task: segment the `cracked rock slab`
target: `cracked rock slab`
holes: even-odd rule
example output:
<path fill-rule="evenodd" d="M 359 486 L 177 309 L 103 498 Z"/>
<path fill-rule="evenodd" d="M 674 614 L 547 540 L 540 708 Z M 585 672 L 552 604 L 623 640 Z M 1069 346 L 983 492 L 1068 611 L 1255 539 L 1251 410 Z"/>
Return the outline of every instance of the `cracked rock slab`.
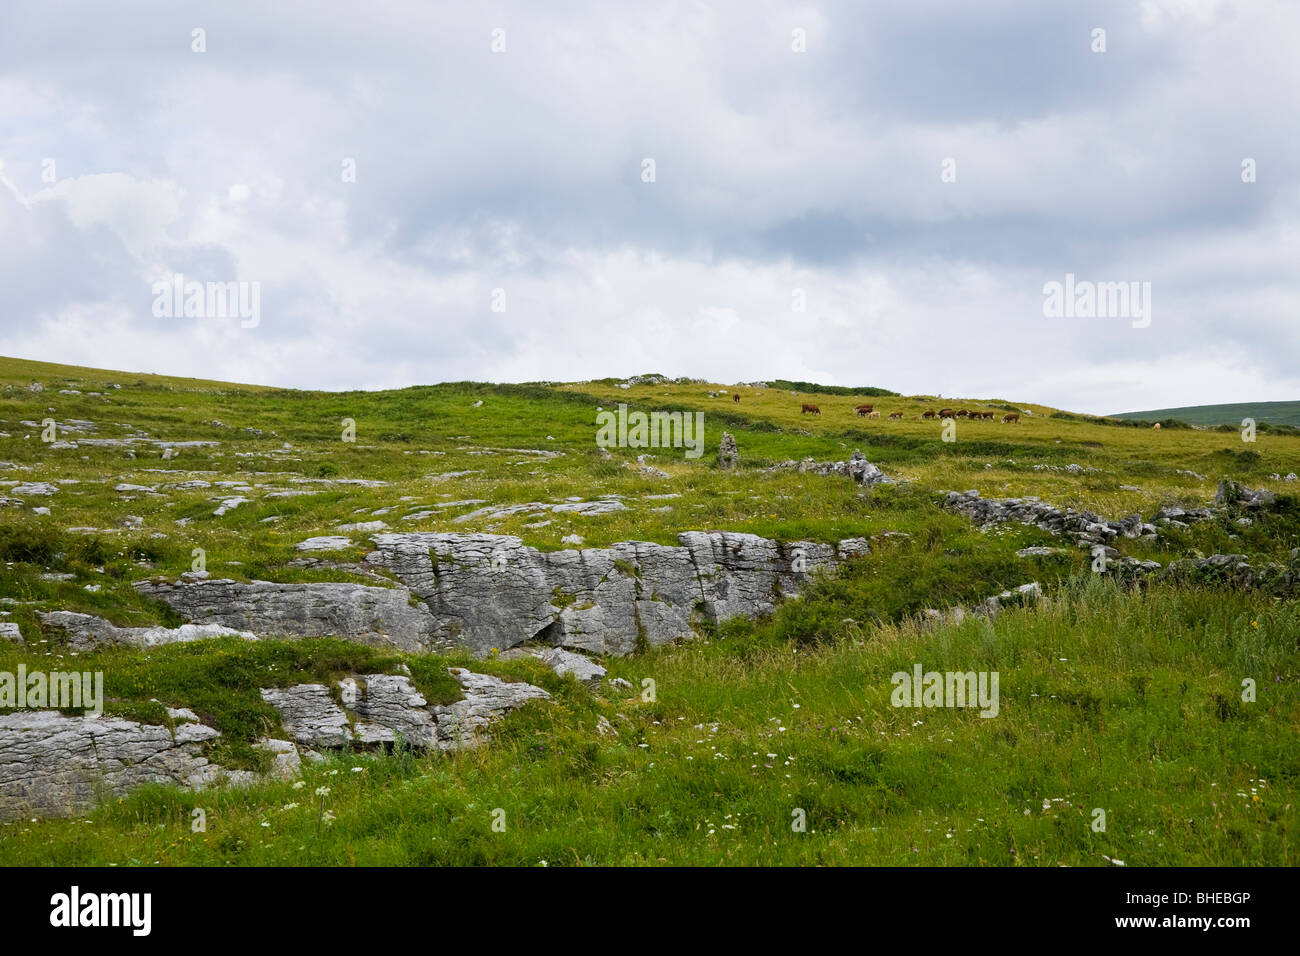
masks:
<path fill-rule="evenodd" d="M 412 606 L 410 592 L 405 588 L 388 588 L 347 583 L 321 583 L 289 584 L 260 581 L 244 582 L 221 579 L 178 583 L 152 581 L 135 583 L 136 589 L 145 596 L 164 602 L 187 620 L 250 631 L 265 637 L 337 637 L 377 646 L 388 646 L 410 651 L 427 650 L 434 623 L 424 608 Z"/>
<path fill-rule="evenodd" d="M 425 604 L 432 619 L 432 641 L 439 647 L 466 647 L 480 657 L 537 639 L 553 646 L 599 654 L 626 654 L 643 641 L 654 646 L 694 637 L 696 616 L 714 621 L 770 612 L 781 596 L 794 596 L 807 574 L 816 567 L 837 564 L 833 547 L 813 542 L 783 543 L 753 535 L 728 532 L 687 532 L 678 536 L 679 547 L 643 542 L 621 542 L 608 548 L 541 552 L 508 535 L 414 532 L 375 535 L 376 550 L 366 561 L 389 569 Z"/>
<path fill-rule="evenodd" d="M 64 817 L 87 812 L 104 798 L 119 796 L 144 783 L 202 786 L 218 778 L 219 770 L 201 755 L 201 744 L 218 736 L 218 731 L 197 723 L 180 723 L 174 733 L 166 727 L 111 717 L 66 716 L 54 711 L 21 711 L 0 715 L 0 820 L 25 816 Z"/>
<path fill-rule="evenodd" d="M 100 646 L 127 646 L 145 649 L 168 644 L 181 643 L 226 636 L 235 636 L 250 640 L 257 639 L 254 633 L 212 624 L 185 624 L 175 628 L 157 627 L 121 627 L 93 615 L 67 611 L 37 612 L 43 623 L 62 629 L 68 634 L 68 647 L 78 651 L 90 650 Z"/>
<path fill-rule="evenodd" d="M 477 745 L 489 724 L 532 699 L 549 699 L 549 693 L 530 684 L 511 682 L 457 668 L 448 668 L 461 686 L 465 699 L 448 705 L 430 705 L 406 675 L 354 675 L 338 682 L 342 707 L 324 684 L 302 684 L 287 688 L 261 689 L 262 698 L 280 711 L 282 725 L 298 744 L 309 748 L 334 749 L 355 745 L 363 747 L 392 746 L 400 740 L 418 749 L 452 750 Z"/>

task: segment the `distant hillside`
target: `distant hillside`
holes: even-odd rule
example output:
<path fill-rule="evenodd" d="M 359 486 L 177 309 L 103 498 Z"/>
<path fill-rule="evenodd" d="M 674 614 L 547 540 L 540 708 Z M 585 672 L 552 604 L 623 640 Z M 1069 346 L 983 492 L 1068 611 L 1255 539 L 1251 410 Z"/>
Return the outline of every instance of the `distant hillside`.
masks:
<path fill-rule="evenodd" d="M 1258 422 L 1277 424 L 1300 425 L 1300 401 L 1260 402 L 1180 407 L 1121 413 L 1109 417 L 1125 419 L 1140 419 L 1152 421 L 1174 418 L 1196 425 L 1239 425 L 1244 418 L 1251 418 Z"/>

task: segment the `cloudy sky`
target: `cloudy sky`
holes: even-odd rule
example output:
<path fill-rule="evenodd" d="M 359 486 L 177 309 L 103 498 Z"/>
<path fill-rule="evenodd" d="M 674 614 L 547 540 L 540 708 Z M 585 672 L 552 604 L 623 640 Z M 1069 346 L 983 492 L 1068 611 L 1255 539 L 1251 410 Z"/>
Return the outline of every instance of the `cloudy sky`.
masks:
<path fill-rule="evenodd" d="M 1097 413 L 1208 402 L 1300 399 L 1300 57 L 1300 5 L 1292 0 L 1175 0 L 727 3 L 138 2 L 3 4 L 0 26 L 0 354 L 94 366 L 313 388 L 375 388 L 453 380 L 575 380 L 652 371 L 730 382 L 778 377 L 957 396 L 1015 398 Z M 1045 316 L 1045 283 L 1076 281 L 1151 283 L 1149 326 L 1125 316 Z M 258 283 L 259 317 L 157 315 L 154 283 L 180 273 L 188 281 Z"/>

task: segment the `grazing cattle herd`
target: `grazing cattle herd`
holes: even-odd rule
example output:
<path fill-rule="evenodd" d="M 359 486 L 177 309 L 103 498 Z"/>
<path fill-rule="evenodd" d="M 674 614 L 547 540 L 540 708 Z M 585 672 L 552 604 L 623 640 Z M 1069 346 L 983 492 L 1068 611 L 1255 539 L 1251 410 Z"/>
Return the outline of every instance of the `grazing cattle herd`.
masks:
<path fill-rule="evenodd" d="M 970 420 L 996 420 L 996 413 L 992 411 L 974 411 L 966 409 L 945 408 L 938 411 L 929 408 L 918 417 L 922 419 L 947 419 L 966 418 Z M 858 404 L 854 409 L 857 416 L 878 419 L 882 416 L 880 411 L 875 409 L 873 404 Z M 820 406 L 803 402 L 800 414 L 821 414 Z M 1019 423 L 1020 413 L 1006 413 L 1001 420 L 1002 424 Z M 901 410 L 888 413 L 888 420 L 903 420 L 905 415 Z"/>
<path fill-rule="evenodd" d="M 944 408 L 939 410 L 927 409 L 918 417 L 922 419 L 950 419 L 965 418 L 969 420 L 996 420 L 996 412 L 984 410 L 970 410 L 962 408 Z M 881 419 L 881 412 L 874 408 L 874 404 L 859 404 L 854 407 L 854 411 L 859 418 Z M 820 405 L 805 402 L 801 406 L 801 414 L 821 415 Z M 1011 412 L 1002 416 L 1001 420 L 1003 424 L 1020 422 L 1021 413 Z M 903 411 L 892 411 L 886 417 L 891 421 L 900 421 L 906 418 Z M 732 397 L 733 403 L 739 403 L 741 399 L 739 393 L 734 393 Z M 710 393 L 711 397 L 717 393 Z"/>

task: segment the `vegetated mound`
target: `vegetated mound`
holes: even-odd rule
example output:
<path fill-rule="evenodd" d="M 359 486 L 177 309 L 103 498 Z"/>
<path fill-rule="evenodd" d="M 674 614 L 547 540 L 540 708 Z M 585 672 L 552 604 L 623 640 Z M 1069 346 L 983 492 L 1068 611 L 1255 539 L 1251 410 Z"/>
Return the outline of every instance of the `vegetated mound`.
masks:
<path fill-rule="evenodd" d="M 824 385 L 808 382 L 779 379 L 768 379 L 765 383 L 772 388 L 815 394 L 840 395 L 893 396 L 900 394 L 894 391 L 878 387 L 866 386 L 851 387 Z"/>
<path fill-rule="evenodd" d="M 1260 424 L 1266 423 L 1273 426 L 1283 425 L 1300 427 L 1300 401 L 1284 401 L 1280 402 L 1252 402 L 1179 407 L 1120 413 L 1108 417 L 1123 419 L 1138 419 L 1153 422 L 1174 418 L 1193 425 L 1227 425 L 1239 427 L 1243 419 L 1249 418 Z"/>

